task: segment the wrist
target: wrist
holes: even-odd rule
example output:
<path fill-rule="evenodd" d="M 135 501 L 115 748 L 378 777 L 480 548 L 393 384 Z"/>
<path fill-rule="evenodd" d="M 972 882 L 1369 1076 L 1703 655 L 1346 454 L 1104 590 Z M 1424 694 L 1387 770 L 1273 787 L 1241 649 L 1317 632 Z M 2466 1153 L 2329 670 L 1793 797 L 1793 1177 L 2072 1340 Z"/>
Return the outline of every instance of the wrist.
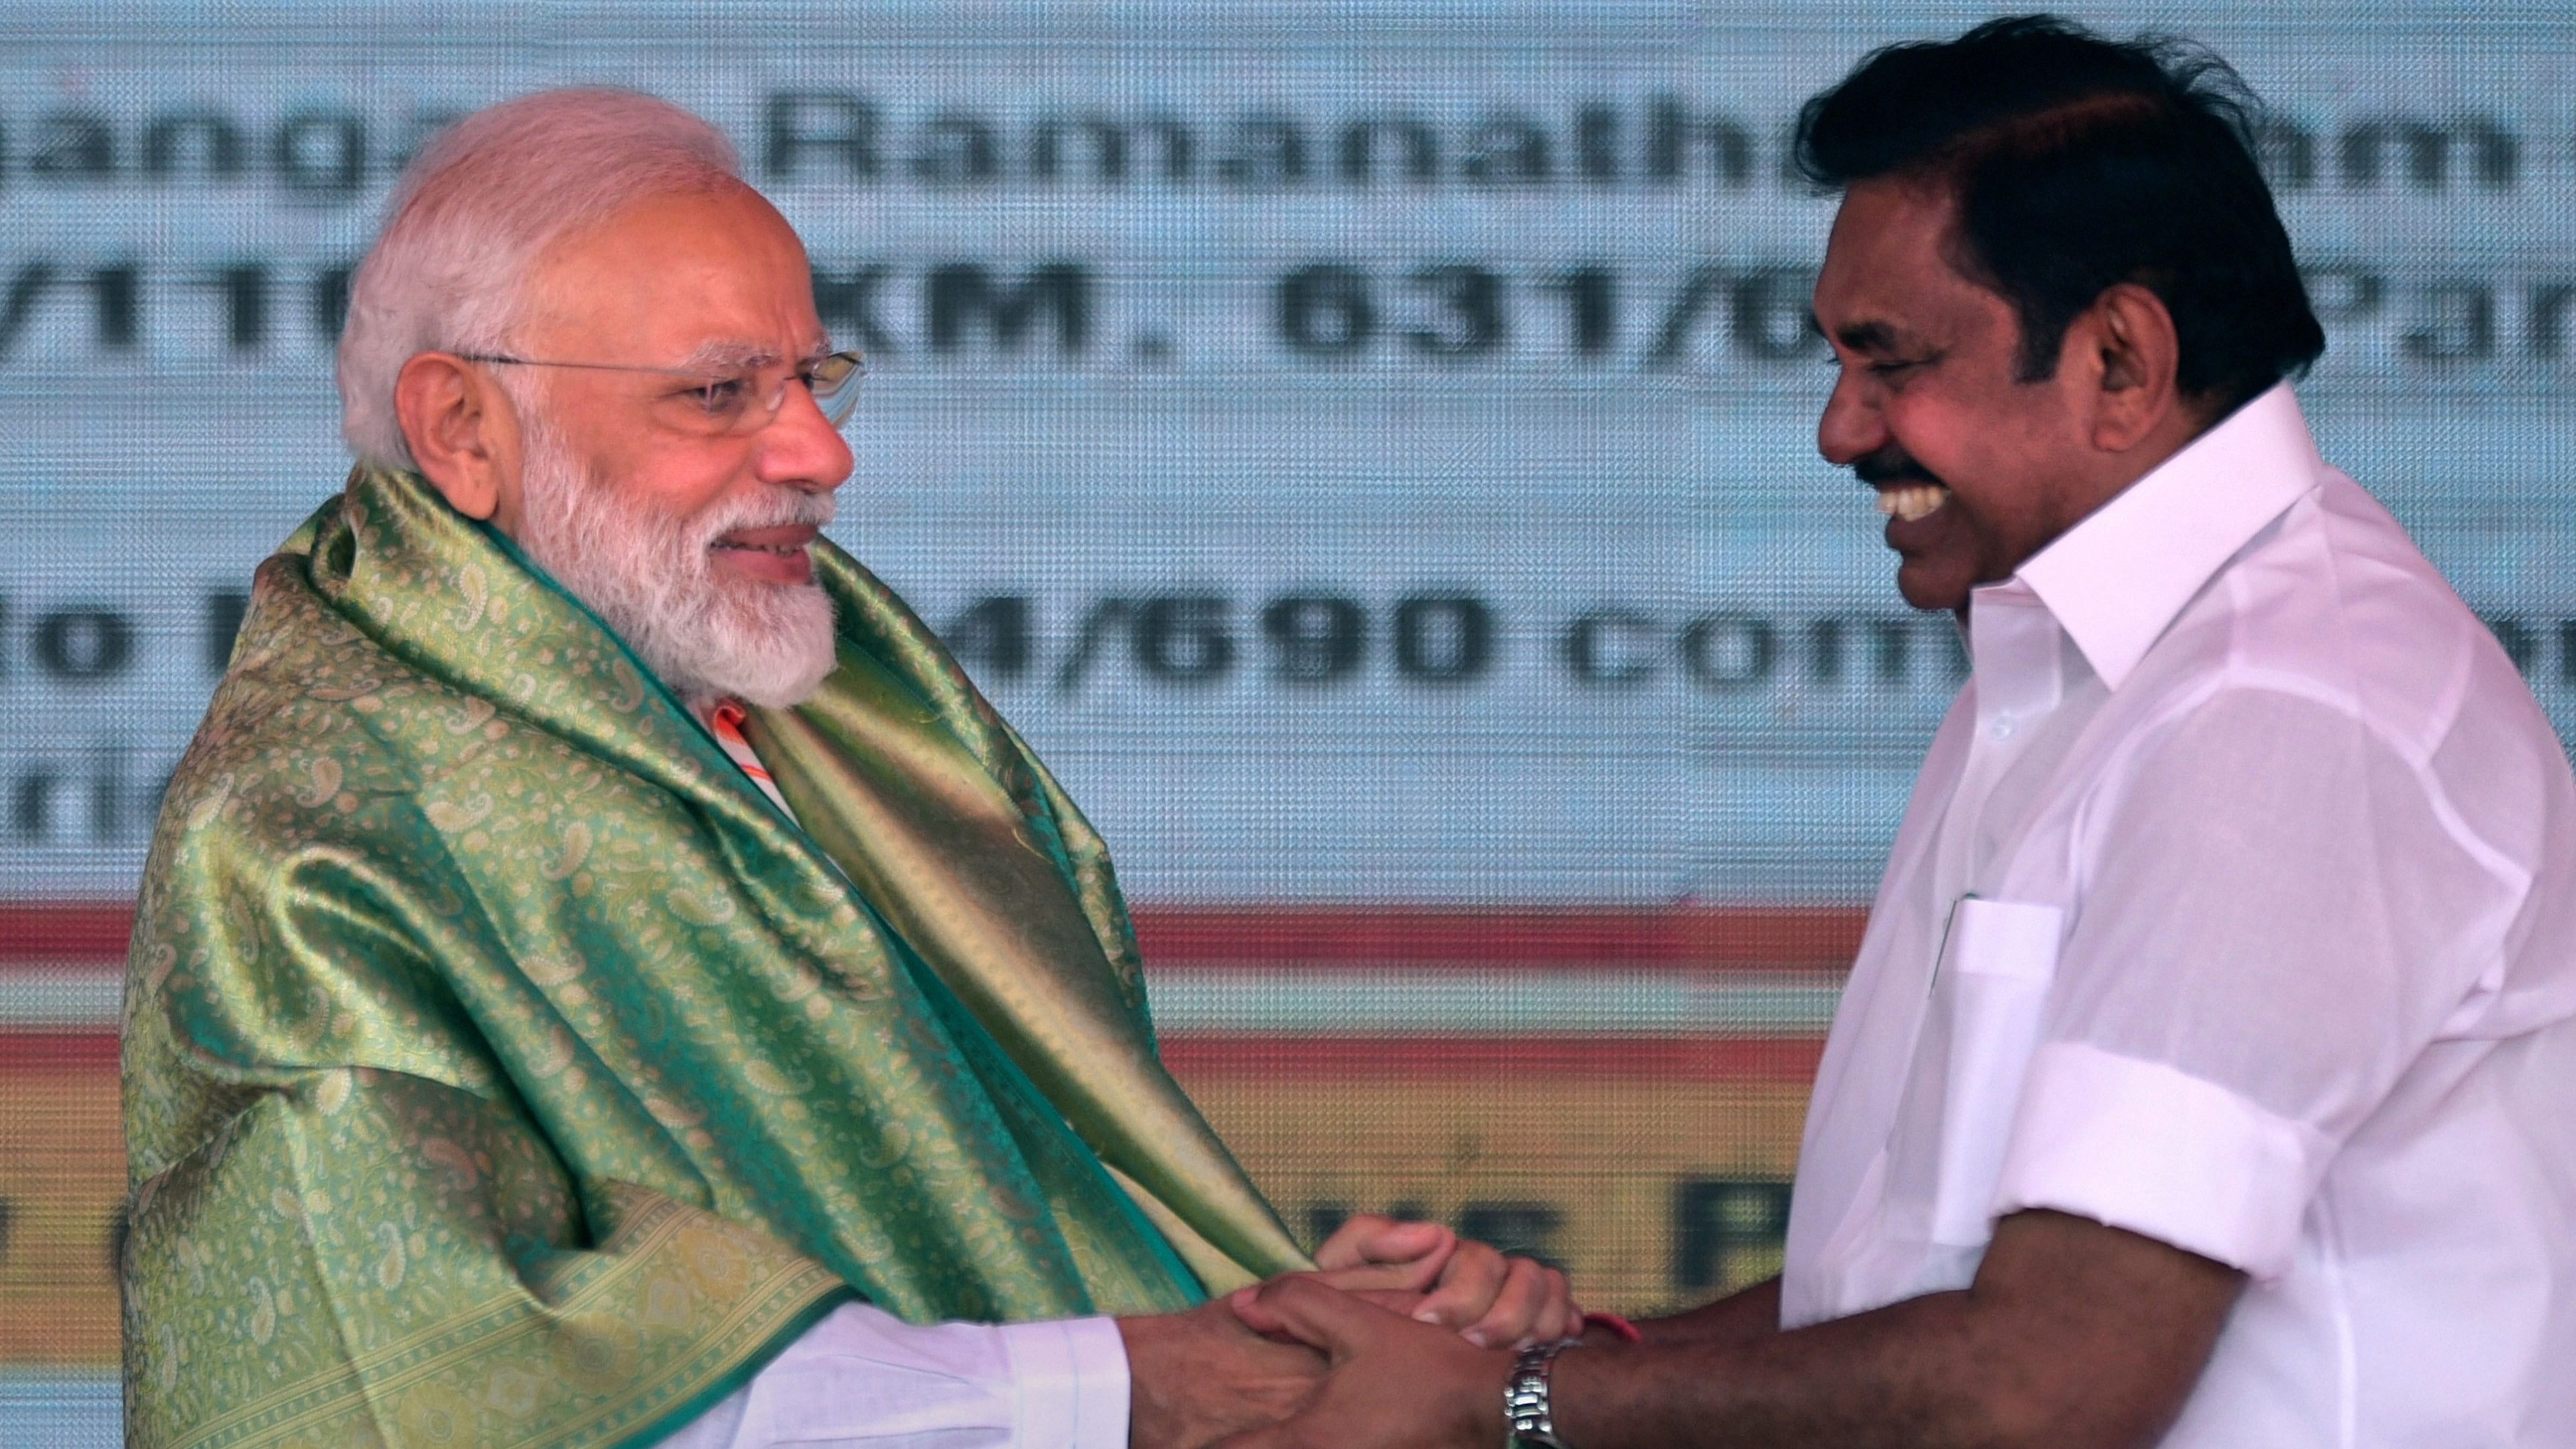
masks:
<path fill-rule="evenodd" d="M 1159 1322 L 1159 1316 L 1115 1316 L 1112 1321 L 1119 1334 L 1122 1347 L 1132 1364 L 1142 1343 L 1150 1343 Z"/>
<path fill-rule="evenodd" d="M 1516 1369 L 1517 1354 L 1509 1348 L 1479 1352 L 1453 1406 L 1453 1422 L 1463 1422 L 1467 1427 L 1465 1442 L 1501 1446 L 1509 1444 L 1510 1424 L 1505 1400 Z"/>
<path fill-rule="evenodd" d="M 1184 1343 L 1178 1321 L 1181 1315 L 1164 1314 L 1113 1318 L 1126 1366 L 1130 1441 L 1134 1443 L 1160 1443 L 1159 1430 L 1172 1406 L 1173 1375 L 1169 1360 L 1174 1349 Z"/>

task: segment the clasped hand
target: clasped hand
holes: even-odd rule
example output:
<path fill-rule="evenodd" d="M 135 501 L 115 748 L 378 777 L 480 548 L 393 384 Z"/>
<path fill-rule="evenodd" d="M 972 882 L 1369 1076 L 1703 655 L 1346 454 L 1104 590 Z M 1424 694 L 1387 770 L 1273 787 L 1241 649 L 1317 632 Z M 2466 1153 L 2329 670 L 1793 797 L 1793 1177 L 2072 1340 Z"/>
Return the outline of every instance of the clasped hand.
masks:
<path fill-rule="evenodd" d="M 1351 1218 L 1315 1253 L 1319 1271 L 1272 1281 L 1340 1302 L 1352 1297 L 1424 1325 L 1449 1328 L 1469 1351 L 1505 1348 L 1568 1337 L 1579 1331 L 1582 1317 L 1563 1274 L 1527 1258 L 1511 1257 L 1435 1224 L 1363 1215 Z M 1130 1443 L 1140 1449 L 1193 1449 L 1278 1423 L 1309 1404 L 1328 1364 L 1322 1351 L 1293 1340 L 1295 1325 L 1261 1315 L 1260 1305 L 1221 1299 L 1186 1313 L 1121 1320 L 1131 1375 Z M 1246 1317 L 1262 1323 L 1269 1337 L 1247 1325 Z"/>

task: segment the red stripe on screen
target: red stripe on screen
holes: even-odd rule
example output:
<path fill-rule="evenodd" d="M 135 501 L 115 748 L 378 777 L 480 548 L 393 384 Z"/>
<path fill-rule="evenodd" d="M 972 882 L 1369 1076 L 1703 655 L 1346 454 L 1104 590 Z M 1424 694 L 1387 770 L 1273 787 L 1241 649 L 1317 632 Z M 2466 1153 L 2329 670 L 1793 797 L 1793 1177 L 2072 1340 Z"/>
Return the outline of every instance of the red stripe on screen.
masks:
<path fill-rule="evenodd" d="M 119 1035 L 113 1030 L 85 1029 L 72 1031 L 0 1031 L 0 1072 L 31 1072 L 116 1066 L 119 1059 Z"/>
<path fill-rule="evenodd" d="M 15 961 L 123 960 L 132 926 L 132 904 L 124 901 L 54 901 L 0 903 L 0 963 Z"/>
<path fill-rule="evenodd" d="M 1327 1081 L 1392 1078 L 1434 1080 L 1514 1074 L 1530 1077 L 1806 1084 L 1814 1075 L 1823 1044 L 1818 1038 L 1603 1038 L 1306 1037 L 1192 1034 L 1164 1038 L 1160 1046 L 1167 1065 L 1185 1077 L 1250 1077 L 1278 1081 Z M 26 1071 L 115 1065 L 119 1039 L 113 1030 L 0 1032 L 0 1070 Z"/>
<path fill-rule="evenodd" d="M 1454 1077 L 1506 1070 L 1561 1077 L 1653 1077 L 1666 1080 L 1808 1081 L 1813 1076 L 1822 1045 L 1820 1038 L 1454 1037 L 1314 1037 L 1192 1034 L 1164 1037 L 1161 1054 L 1175 1070 L 1198 1075 L 1251 1075 L 1306 1080 L 1398 1076 Z M 114 1030 L 0 1032 L 0 1068 L 112 1064 L 117 1060 L 118 1038 Z"/>
<path fill-rule="evenodd" d="M 1744 966 L 1841 970 L 1856 954 L 1867 911 L 1851 907 L 1541 907 L 1475 908 L 1323 905 L 1299 906 L 1139 907 L 1134 915 L 1145 958 L 1156 965 L 1402 964 L 1492 967 L 1586 964 L 1689 968 Z M 25 902 L 0 905 L 0 961 L 122 960 L 131 928 L 131 905 L 123 902 Z"/>
<path fill-rule="evenodd" d="M 1324 1082 L 1360 1079 L 1447 1080 L 1501 1075 L 1529 1078 L 1807 1084 L 1813 1081 L 1824 1043 L 1816 1037 L 1645 1038 L 1641 1037 L 1325 1037 L 1196 1034 L 1163 1037 L 1160 1046 L 1165 1065 L 1184 1079 L 1231 1077 L 1287 1082 Z"/>
<path fill-rule="evenodd" d="M 1391 906 L 1138 908 L 1135 921 L 1146 961 L 1156 964 L 1268 964 L 1280 962 L 1393 962 L 1482 966 L 1592 964 L 1693 967 L 1757 965 L 1841 970 L 1856 954 L 1867 912 L 1853 907 L 1512 907 L 1488 909 Z"/>

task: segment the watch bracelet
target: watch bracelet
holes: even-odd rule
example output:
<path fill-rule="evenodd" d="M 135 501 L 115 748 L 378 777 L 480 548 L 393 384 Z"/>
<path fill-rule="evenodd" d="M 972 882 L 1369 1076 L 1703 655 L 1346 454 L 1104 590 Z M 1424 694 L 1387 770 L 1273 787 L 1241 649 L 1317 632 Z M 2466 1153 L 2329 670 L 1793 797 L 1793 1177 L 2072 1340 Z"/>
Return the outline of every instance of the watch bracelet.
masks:
<path fill-rule="evenodd" d="M 1567 1449 L 1555 1432 L 1552 1410 L 1552 1367 L 1555 1356 L 1572 1343 L 1571 1339 L 1528 1347 L 1518 1353 L 1504 1390 L 1505 1449 Z"/>

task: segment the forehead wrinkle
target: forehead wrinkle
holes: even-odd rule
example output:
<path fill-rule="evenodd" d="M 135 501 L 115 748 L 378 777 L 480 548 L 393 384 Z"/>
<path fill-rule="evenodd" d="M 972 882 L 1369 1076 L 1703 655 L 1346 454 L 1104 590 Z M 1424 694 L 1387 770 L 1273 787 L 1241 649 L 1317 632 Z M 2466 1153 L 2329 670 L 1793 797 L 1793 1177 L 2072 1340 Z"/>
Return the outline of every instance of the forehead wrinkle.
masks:
<path fill-rule="evenodd" d="M 736 339 L 715 339 L 702 344 L 676 365 L 682 368 L 716 370 L 752 370 L 776 365 L 781 359 L 776 349 L 766 344 Z"/>

